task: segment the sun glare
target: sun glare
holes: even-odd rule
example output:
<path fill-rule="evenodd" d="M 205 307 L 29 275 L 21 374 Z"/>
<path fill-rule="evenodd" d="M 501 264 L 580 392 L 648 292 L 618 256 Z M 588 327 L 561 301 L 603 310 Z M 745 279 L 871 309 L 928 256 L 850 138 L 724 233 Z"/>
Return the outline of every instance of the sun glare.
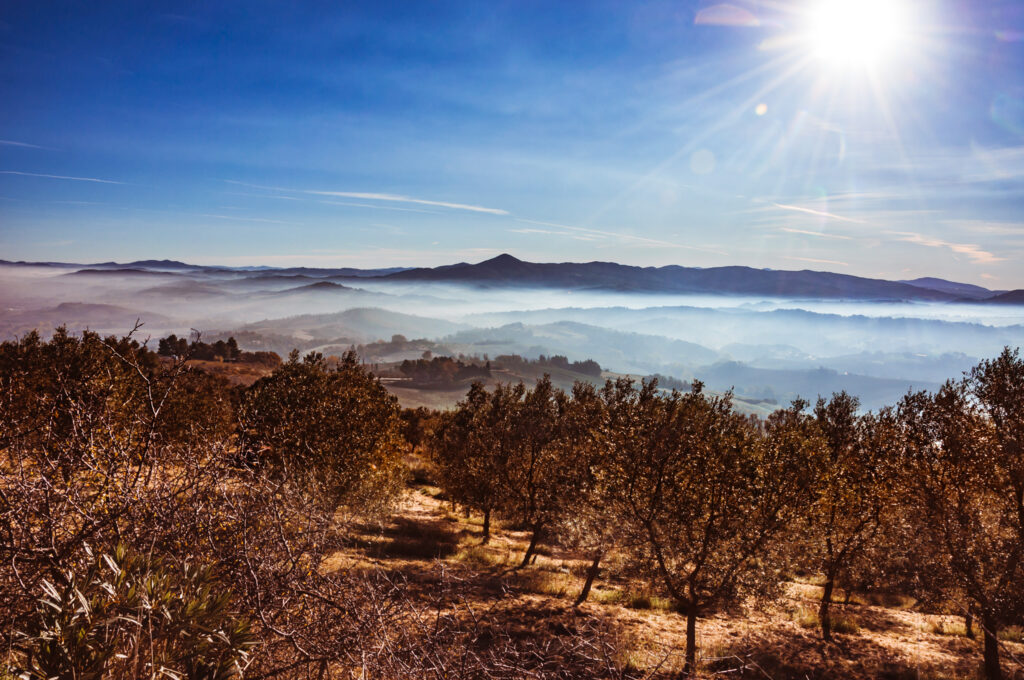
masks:
<path fill-rule="evenodd" d="M 881 65 L 901 48 L 909 36 L 909 24 L 902 3 L 897 0 L 817 0 L 808 13 L 807 38 L 815 57 L 831 65 L 841 67 L 861 66 L 872 67 Z"/>

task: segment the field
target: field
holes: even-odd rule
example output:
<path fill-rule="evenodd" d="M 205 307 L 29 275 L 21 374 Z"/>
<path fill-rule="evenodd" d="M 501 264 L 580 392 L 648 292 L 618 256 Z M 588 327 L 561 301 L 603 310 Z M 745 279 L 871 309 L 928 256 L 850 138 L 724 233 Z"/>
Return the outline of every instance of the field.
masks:
<path fill-rule="evenodd" d="M 570 550 L 546 547 L 528 568 L 516 569 L 527 544 L 528 533 L 500 526 L 487 546 L 480 543 L 480 518 L 455 511 L 423 474 L 410 486 L 394 516 L 385 524 L 363 526 L 349 549 L 328 559 L 325 569 L 384 570 L 424 593 L 455 588 L 452 608 L 477 612 L 497 626 L 516 628 L 521 635 L 542 637 L 557 630 L 598 624 L 614 632 L 613 648 L 617 661 L 647 677 L 672 677 L 682 669 L 686 619 L 674 611 L 670 602 L 629 576 L 620 555 L 607 558 L 586 604 L 574 609 L 573 603 L 582 586 L 587 563 L 583 555 Z M 921 612 L 913 599 L 896 594 L 853 595 L 849 604 L 834 605 L 835 642 L 824 644 L 817 629 L 817 600 L 822 590 L 809 578 L 788 582 L 783 598 L 770 605 L 720 613 L 699 621 L 697 628 L 701 676 L 785 679 L 872 678 L 953 680 L 980 677 L 981 641 L 967 638 L 962 617 Z M 1002 642 L 1006 678 L 1024 678 L 1024 637 L 1019 630 L 1009 630 Z"/>

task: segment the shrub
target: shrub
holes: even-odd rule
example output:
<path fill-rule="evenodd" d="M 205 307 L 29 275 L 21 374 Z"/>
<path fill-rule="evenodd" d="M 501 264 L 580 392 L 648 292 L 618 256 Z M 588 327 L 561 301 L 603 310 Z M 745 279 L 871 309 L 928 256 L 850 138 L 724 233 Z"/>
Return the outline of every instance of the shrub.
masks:
<path fill-rule="evenodd" d="M 208 565 L 168 565 L 130 552 L 122 543 L 113 550 L 87 562 L 81 571 L 66 570 L 55 583 L 43 579 L 38 609 L 24 631 L 20 631 L 14 670 L 18 677 L 45 680 L 51 678 L 154 677 L 158 674 L 180 678 L 212 680 L 240 677 L 256 640 L 245 617 L 236 610 L 231 592 Z"/>

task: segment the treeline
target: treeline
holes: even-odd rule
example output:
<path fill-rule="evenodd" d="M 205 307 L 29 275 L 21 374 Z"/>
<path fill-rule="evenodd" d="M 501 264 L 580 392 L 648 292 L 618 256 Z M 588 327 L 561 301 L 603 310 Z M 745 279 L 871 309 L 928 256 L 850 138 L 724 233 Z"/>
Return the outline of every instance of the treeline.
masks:
<path fill-rule="evenodd" d="M 566 356 L 560 355 L 546 356 L 540 354 L 536 360 L 527 359 L 519 355 L 501 355 L 495 358 L 496 363 L 504 366 L 529 365 L 556 368 L 583 374 L 593 377 L 600 378 L 603 370 L 597 362 L 591 359 L 570 362 Z"/>
<path fill-rule="evenodd" d="M 415 382 L 422 383 L 445 385 L 451 385 L 475 379 L 485 379 L 491 376 L 490 361 L 482 365 L 472 363 L 468 363 L 448 357 L 434 357 L 414 360 L 404 359 L 399 367 L 401 373 Z"/>
<path fill-rule="evenodd" d="M 900 591 L 963 616 L 969 632 L 977 620 L 984 638 L 985 677 L 1000 678 L 998 633 L 1003 626 L 1024 624 L 1024 361 L 1008 348 L 997 359 L 983 362 L 961 380 L 948 382 L 936 393 L 910 393 L 897 406 L 861 415 L 857 399 L 841 392 L 812 405 L 800 400 L 762 420 L 741 415 L 732 409 L 731 396 L 709 396 L 696 381 L 690 393 L 659 391 L 656 382 L 609 381 L 602 390 L 579 382 L 570 394 L 556 389 L 546 377 L 533 388 L 503 384 L 489 392 L 476 383 L 455 410 L 440 416 L 428 443 L 445 491 L 458 503 L 483 514 L 483 541 L 488 541 L 492 515 L 499 514 L 532 533 L 520 566 L 527 566 L 544 540 L 576 547 L 590 554 L 591 565 L 577 603 L 585 601 L 605 555 L 614 550 L 626 553 L 634 570 L 674 602 L 687 619 L 686 668 L 695 671 L 697 620 L 706 614 L 756 598 L 771 598 L 794 571 L 824 576 L 819 615 L 822 637 L 832 639 L 830 608 L 836 589 Z"/>
<path fill-rule="evenodd" d="M 266 351 L 248 352 L 240 349 L 233 335 L 226 340 L 218 340 L 212 343 L 206 343 L 197 338 L 190 342 L 186 337 L 178 338 L 174 333 L 164 338 L 159 339 L 157 352 L 160 356 L 185 358 L 200 360 L 251 363 L 257 363 L 273 367 L 281 364 L 280 356 L 276 352 Z"/>
<path fill-rule="evenodd" d="M 407 359 L 402 361 L 398 368 L 401 374 L 418 383 L 437 385 L 455 385 L 475 379 L 485 380 L 492 377 L 492 363 L 488 358 L 478 359 L 461 355 L 455 358 L 445 356 L 433 357 L 427 351 L 422 358 L 414 360 Z M 547 357 L 541 354 L 537 359 L 531 360 L 518 355 L 500 355 L 494 359 L 494 367 L 515 369 L 530 366 L 545 368 L 555 368 L 574 372 L 593 377 L 600 378 L 602 371 L 601 366 L 594 360 L 575 361 L 571 362 L 564 356 L 558 355 Z"/>
<path fill-rule="evenodd" d="M 648 381 L 656 381 L 658 386 L 663 389 L 672 390 L 677 390 L 683 392 L 688 392 L 692 390 L 693 386 L 691 382 L 671 376 L 667 376 L 659 373 L 655 373 L 646 377 Z"/>

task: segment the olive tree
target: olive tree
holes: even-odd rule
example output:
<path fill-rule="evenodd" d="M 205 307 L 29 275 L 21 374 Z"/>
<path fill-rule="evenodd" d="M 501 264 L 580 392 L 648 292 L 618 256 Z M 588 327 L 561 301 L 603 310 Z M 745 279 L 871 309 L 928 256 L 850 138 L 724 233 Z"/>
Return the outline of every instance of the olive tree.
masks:
<path fill-rule="evenodd" d="M 886 511 L 892 500 L 890 453 L 887 444 L 893 439 L 884 419 L 858 415 L 859 400 L 844 392 L 833 395 L 829 401 L 820 397 L 814 409 L 814 420 L 825 445 L 819 449 L 814 501 L 811 507 L 810 528 L 812 539 L 808 546 L 824 578 L 823 591 L 819 607 L 819 618 L 823 639 L 832 640 L 830 609 L 837 579 L 850 573 L 867 549 L 871 547 L 887 515 Z"/>
<path fill-rule="evenodd" d="M 498 385 L 490 395 L 481 382 L 474 382 L 463 400 L 459 402 L 454 410 L 443 415 L 430 440 L 432 457 L 439 471 L 441 484 L 452 500 L 483 513 L 482 542 L 489 543 L 492 514 L 501 504 L 509 439 L 507 432 L 511 426 L 512 407 L 520 397 L 510 386 Z"/>
<path fill-rule="evenodd" d="M 560 428 L 563 423 L 563 416 L 569 408 L 570 400 L 564 392 L 554 387 L 546 374 L 531 390 L 520 390 L 521 398 L 514 404 L 513 425 L 510 431 L 509 455 L 505 470 L 503 510 L 530 529 L 531 537 L 520 567 L 528 566 L 544 533 L 556 523 L 565 509 L 573 505 L 579 480 L 578 469 L 567 453 Z"/>
<path fill-rule="evenodd" d="M 402 457 L 404 447 L 397 401 L 377 380 L 360 365 L 354 352 L 347 352 L 335 371 L 330 369 L 322 355 L 313 353 L 300 360 L 297 352 L 293 352 L 288 361 L 270 375 L 255 382 L 244 394 L 239 410 L 240 446 L 248 458 L 266 466 L 279 478 L 293 482 L 310 493 L 310 498 L 329 507 L 344 507 L 359 513 L 381 511 L 400 493 L 404 472 Z"/>
<path fill-rule="evenodd" d="M 693 672 L 696 662 L 696 620 L 712 607 L 738 603 L 746 593 L 766 593 L 780 581 L 779 565 L 775 560 L 775 541 L 810 497 L 805 461 L 809 456 L 808 421 L 794 409 L 773 414 L 762 437 L 750 420 L 732 411 L 731 396 L 708 397 L 698 382 L 691 393 L 660 396 L 650 383 L 637 390 L 624 384 L 622 397 L 629 406 L 628 433 L 614 449 L 614 502 L 632 536 L 632 548 L 664 587 L 687 617 L 686 671 Z"/>
<path fill-rule="evenodd" d="M 899 407 L 905 445 L 902 463 L 906 471 L 904 482 L 915 502 L 916 528 L 933 543 L 935 553 L 944 554 L 955 589 L 966 596 L 964 615 L 973 610 L 979 616 L 984 638 L 984 664 L 986 679 L 1001 679 L 998 632 L 1003 625 L 1024 621 L 1024 422 L 1024 365 L 1017 352 L 1006 349 L 997 359 L 980 363 L 961 381 L 946 383 L 936 394 L 917 393 L 906 396 Z"/>
<path fill-rule="evenodd" d="M 600 569 L 601 560 L 614 543 L 616 533 L 614 516 L 607 501 L 608 496 L 606 467 L 607 459 L 607 410 L 600 394 L 591 383 L 575 382 L 570 399 L 565 405 L 560 417 L 557 447 L 559 463 L 564 475 L 559 511 L 556 520 L 561 539 L 581 549 L 590 559 L 583 587 L 573 605 L 578 606 L 586 601 Z"/>

